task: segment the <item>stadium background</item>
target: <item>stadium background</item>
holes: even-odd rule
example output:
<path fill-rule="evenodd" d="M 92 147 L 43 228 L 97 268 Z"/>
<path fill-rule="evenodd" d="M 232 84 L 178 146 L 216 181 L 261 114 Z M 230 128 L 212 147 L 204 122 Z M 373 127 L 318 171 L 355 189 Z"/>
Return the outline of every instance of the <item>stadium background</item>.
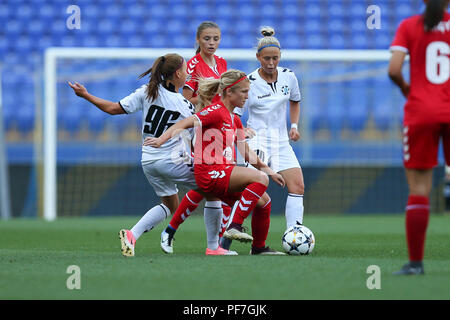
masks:
<path fill-rule="evenodd" d="M 253 49 L 257 42 L 259 26 L 269 25 L 274 27 L 283 49 L 387 49 L 402 18 L 424 11 L 422 1 L 393 0 L 375 1 L 263 1 L 191 1 L 173 0 L 131 1 L 85 0 L 81 1 L 15 0 L 0 3 L 0 46 L 3 111 L 13 216 L 30 217 L 42 214 L 42 173 L 43 53 L 47 47 L 88 47 L 175 48 L 191 48 L 194 56 L 195 30 L 202 21 L 211 20 L 217 22 L 222 32 L 221 48 Z M 408 194 L 402 166 L 401 125 L 403 98 L 387 77 L 387 63 L 298 63 L 281 61 L 280 65 L 291 68 L 297 75 L 303 97 L 301 127 L 305 137 L 293 146 L 303 168 L 306 186 L 305 199 L 306 214 L 402 213 Z M 153 61 L 111 60 L 101 59 L 86 61 L 74 59 L 58 62 L 58 216 L 140 215 L 159 201 L 145 179 L 140 166 L 140 116 L 109 117 L 76 96 L 66 85 L 66 81 L 77 81 L 84 84 L 92 94 L 117 102 L 145 82 L 137 78 Z M 431 198 L 432 212 L 442 212 L 443 170 L 441 166 L 435 173 L 434 186 Z M 66 27 L 67 7 L 74 4 L 81 8 L 81 29 L 70 30 Z M 367 6 L 374 4 L 381 8 L 381 29 L 367 29 Z M 268 189 L 273 199 L 273 213 L 284 212 L 284 190 L 272 185 Z M 258 66 L 256 62 L 229 62 L 229 66 L 251 72 Z"/>

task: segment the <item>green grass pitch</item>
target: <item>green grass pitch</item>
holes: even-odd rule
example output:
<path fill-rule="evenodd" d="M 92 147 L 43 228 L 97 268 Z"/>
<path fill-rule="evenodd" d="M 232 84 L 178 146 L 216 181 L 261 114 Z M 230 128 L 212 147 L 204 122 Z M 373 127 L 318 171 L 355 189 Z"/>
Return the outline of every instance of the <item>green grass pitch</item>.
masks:
<path fill-rule="evenodd" d="M 232 249 L 238 251 L 239 256 L 217 257 L 204 256 L 206 239 L 203 218 L 199 215 L 195 215 L 180 227 L 175 239 L 173 256 L 164 254 L 159 247 L 159 236 L 167 221 L 141 237 L 136 244 L 136 258 L 122 258 L 117 232 L 122 228 L 130 228 L 139 217 L 99 218 L 62 218 L 50 223 L 41 220 L 21 219 L 0 222 L 1 245 L 0 250 L 0 299 L 146 299 L 169 300 L 236 300 L 241 299 L 260 300 L 273 299 L 291 300 L 314 299 L 450 299 L 450 216 L 431 215 L 427 236 L 425 258 L 425 276 L 393 277 L 392 272 L 400 268 L 407 260 L 403 215 L 381 216 L 306 216 L 304 222 L 316 235 L 316 247 L 310 256 L 283 256 L 279 257 L 249 256 L 249 244 L 233 243 Z M 281 250 L 281 237 L 285 227 L 284 216 L 272 216 L 268 244 L 274 248 Z M 367 267 L 375 264 L 381 268 L 381 289 L 368 290 L 366 283 L 368 278 Z M 70 265 L 79 265 L 81 289 L 68 290 L 65 282 L 72 275 L 65 272 Z"/>

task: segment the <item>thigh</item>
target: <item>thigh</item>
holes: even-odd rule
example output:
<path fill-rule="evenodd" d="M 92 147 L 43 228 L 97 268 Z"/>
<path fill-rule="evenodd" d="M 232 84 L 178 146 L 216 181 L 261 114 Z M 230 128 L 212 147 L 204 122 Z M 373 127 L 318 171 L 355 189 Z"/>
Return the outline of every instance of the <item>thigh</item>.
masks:
<path fill-rule="evenodd" d="M 284 142 L 279 144 L 276 148 L 270 151 L 270 166 L 275 172 L 279 172 L 294 168 L 300 169 L 300 165 L 294 151 L 293 151 L 292 147 L 288 142 Z"/>
<path fill-rule="evenodd" d="M 232 171 L 230 177 L 228 189 L 229 192 L 242 192 L 250 183 L 258 182 L 263 184 L 268 185 L 268 175 L 261 171 L 248 168 L 235 166 Z"/>
<path fill-rule="evenodd" d="M 285 170 L 279 172 L 282 176 L 285 181 L 286 185 L 287 188 L 289 193 L 299 194 L 303 194 L 304 192 L 304 183 L 303 174 L 301 169 L 300 167 L 298 168 L 292 168 Z"/>
<path fill-rule="evenodd" d="M 405 168 L 410 169 L 420 169 L 418 170 L 430 169 L 437 165 L 438 161 L 438 153 L 439 141 L 441 133 L 441 124 L 411 124 L 405 126 L 403 130 L 403 160 Z"/>
<path fill-rule="evenodd" d="M 142 164 L 143 171 L 149 183 L 153 188 L 156 194 L 160 197 L 165 197 L 174 195 L 178 193 L 178 190 L 176 184 L 165 176 L 164 174 L 159 171 L 160 165 L 156 162 L 147 162 Z"/>

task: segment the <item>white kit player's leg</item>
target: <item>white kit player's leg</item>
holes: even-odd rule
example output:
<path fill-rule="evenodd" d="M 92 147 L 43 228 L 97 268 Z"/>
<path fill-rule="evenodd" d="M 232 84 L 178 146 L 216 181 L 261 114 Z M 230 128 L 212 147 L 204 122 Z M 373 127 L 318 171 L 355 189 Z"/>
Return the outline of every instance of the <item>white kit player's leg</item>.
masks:
<path fill-rule="evenodd" d="M 206 228 L 207 238 L 207 248 L 205 254 L 208 255 L 238 255 L 237 252 L 229 250 L 224 249 L 219 246 L 219 235 L 220 229 L 223 210 L 221 201 L 206 201 L 204 211 L 204 219 Z"/>
<path fill-rule="evenodd" d="M 136 240 L 138 240 L 141 235 L 145 232 L 152 230 L 156 226 L 170 216 L 170 209 L 162 203 L 150 209 L 136 224 L 131 230 Z"/>
<path fill-rule="evenodd" d="M 219 240 L 220 224 L 223 211 L 221 204 L 221 201 L 206 201 L 204 209 L 204 220 L 206 228 L 207 240 L 207 247 L 212 250 L 216 250 L 220 244 L 218 242 Z"/>
<path fill-rule="evenodd" d="M 303 199 L 303 195 L 297 194 L 288 193 L 288 196 L 286 202 L 285 212 L 286 222 L 287 228 L 291 226 L 293 226 L 297 224 L 303 224 L 303 216 L 304 212 Z"/>
<path fill-rule="evenodd" d="M 292 148 L 288 142 L 278 144 L 276 151 L 271 154 L 270 163 L 271 167 L 275 172 L 279 172 L 283 177 L 285 179 L 288 190 L 288 196 L 286 200 L 285 213 L 287 228 L 294 225 L 303 224 L 304 207 L 303 202 L 304 184 L 302 171 L 296 156 Z"/>

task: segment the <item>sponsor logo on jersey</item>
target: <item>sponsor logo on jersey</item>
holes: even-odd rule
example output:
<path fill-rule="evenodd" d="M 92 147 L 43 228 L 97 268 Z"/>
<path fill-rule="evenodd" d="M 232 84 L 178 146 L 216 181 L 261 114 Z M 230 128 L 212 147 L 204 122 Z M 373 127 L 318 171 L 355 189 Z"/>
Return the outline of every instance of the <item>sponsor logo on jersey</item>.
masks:
<path fill-rule="evenodd" d="M 256 97 L 259 99 L 262 99 L 268 97 L 272 96 L 271 95 L 271 93 L 268 93 L 268 94 Z"/>

